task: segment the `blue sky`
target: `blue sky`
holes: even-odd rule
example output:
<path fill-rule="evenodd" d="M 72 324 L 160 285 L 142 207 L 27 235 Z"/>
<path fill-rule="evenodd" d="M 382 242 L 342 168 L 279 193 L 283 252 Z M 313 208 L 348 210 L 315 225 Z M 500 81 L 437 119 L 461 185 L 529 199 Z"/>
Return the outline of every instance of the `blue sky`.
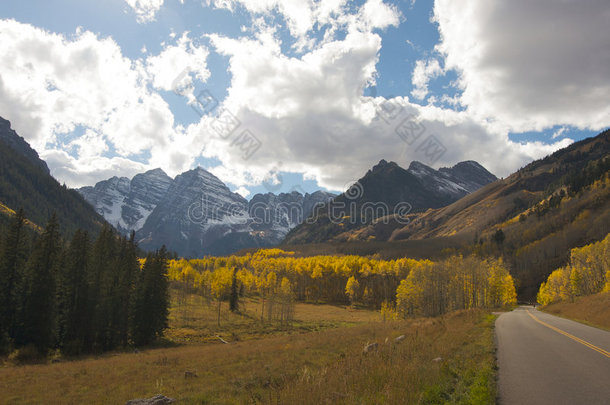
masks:
<path fill-rule="evenodd" d="M 449 1 L 361 0 L 357 1 L 229 0 L 111 0 L 102 2 L 69 0 L 0 2 L 0 111 L 48 162 L 55 177 L 73 187 L 91 184 L 114 175 L 129 176 L 159 166 L 172 176 L 200 164 L 248 198 L 257 192 L 310 191 L 322 188 L 339 192 L 383 157 L 405 166 L 415 159 L 435 167 L 452 165 L 461 160 L 475 159 L 500 177 L 571 142 L 592 136 L 608 126 L 610 75 L 603 55 L 609 53 L 609 41 L 594 34 L 605 31 L 602 15 L 610 9 L 605 1 L 593 1 L 586 7 L 576 8 L 545 0 L 535 7 L 526 1 Z M 230 135 L 214 133 L 214 124 L 227 112 L 240 123 Z M 410 144 L 396 136 L 406 123 L 415 123 L 424 135 Z M 202 90 L 214 98 L 219 106 L 202 114 L 196 112 Z M 438 140 L 442 153 L 432 156 L 422 154 L 423 138 Z M 240 147 L 239 136 L 251 136 L 258 148 L 250 155 Z M 388 106 L 397 108 L 398 116 L 382 117 Z M 572 29 L 553 30 L 559 23 Z M 580 69 L 585 55 L 588 67 Z M 184 75 L 178 86 L 174 79 Z"/>

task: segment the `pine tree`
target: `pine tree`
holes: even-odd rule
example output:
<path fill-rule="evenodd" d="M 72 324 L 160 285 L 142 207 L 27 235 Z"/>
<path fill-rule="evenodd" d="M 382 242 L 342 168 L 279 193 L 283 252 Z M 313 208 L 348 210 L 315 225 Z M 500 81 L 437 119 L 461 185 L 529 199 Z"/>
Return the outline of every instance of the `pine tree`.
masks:
<path fill-rule="evenodd" d="M 500 244 L 501 246 L 505 239 L 505 235 L 503 231 L 500 229 L 499 229 L 494 233 L 493 238 L 494 240 L 499 246 Z"/>
<path fill-rule="evenodd" d="M 149 254 L 141 271 L 139 272 L 134 294 L 131 315 L 131 338 L 134 344 L 138 346 L 149 344 L 156 338 L 162 335 L 163 331 L 167 326 L 169 298 L 168 293 L 167 266 L 167 252 L 164 246 L 162 249 L 154 254 Z"/>
<path fill-rule="evenodd" d="M 27 238 L 24 226 L 25 222 L 24 212 L 20 208 L 12 220 L 7 233 L 0 247 L 0 353 L 8 348 L 8 342 L 10 338 L 15 332 L 15 316 L 17 309 L 18 300 L 17 289 L 21 282 L 23 274 L 23 269 L 27 260 L 28 251 L 27 246 Z"/>
<path fill-rule="evenodd" d="M 112 348 L 110 326 L 112 291 L 113 287 L 110 272 L 115 268 L 115 259 L 117 255 L 117 239 L 113 230 L 109 225 L 105 225 L 100 233 L 93 246 L 90 264 L 90 270 L 88 273 L 88 311 L 91 315 L 84 327 L 86 331 L 85 345 L 87 351 L 103 351 Z"/>
<path fill-rule="evenodd" d="M 16 340 L 19 345 L 32 344 L 43 354 L 51 345 L 53 341 L 55 328 L 55 288 L 56 274 L 61 264 L 61 246 L 57 220 L 54 214 L 37 242 L 26 267 L 21 290 L 22 302 L 18 312 L 19 320 Z"/>
<path fill-rule="evenodd" d="M 89 311 L 88 300 L 88 278 L 90 243 L 88 235 L 85 231 L 77 230 L 74 235 L 65 255 L 64 266 L 62 266 L 58 274 L 58 290 L 57 294 L 58 306 L 58 342 L 63 351 L 70 354 L 78 354 L 85 350 L 86 331 L 85 326 L 91 315 Z"/>
<path fill-rule="evenodd" d="M 129 313 L 131 296 L 134 294 L 136 278 L 140 269 L 137 253 L 137 246 L 135 242 L 135 233 L 132 232 L 129 240 L 123 239 L 119 259 L 119 291 L 115 307 L 115 312 L 118 319 L 118 326 L 120 345 L 125 346 L 128 344 L 129 334 Z"/>

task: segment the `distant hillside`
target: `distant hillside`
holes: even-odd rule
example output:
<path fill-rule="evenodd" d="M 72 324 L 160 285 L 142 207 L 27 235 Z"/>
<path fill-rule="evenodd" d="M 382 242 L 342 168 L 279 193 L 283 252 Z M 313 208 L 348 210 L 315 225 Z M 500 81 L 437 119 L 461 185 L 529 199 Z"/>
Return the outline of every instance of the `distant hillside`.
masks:
<path fill-rule="evenodd" d="M 0 117 L 0 203 L 8 209 L 0 210 L 0 224 L 6 223 L 11 210 L 15 211 L 22 207 L 27 218 L 35 224 L 45 226 L 50 216 L 55 213 L 58 219 L 62 233 L 69 234 L 80 228 L 96 234 L 104 220 L 77 192 L 59 184 L 49 173 L 46 163 L 39 159 L 38 155 L 23 138 L 19 137 L 10 127 L 10 123 Z"/>
<path fill-rule="evenodd" d="M 474 161 L 461 162 L 451 168 L 443 168 L 435 170 L 419 162 L 412 162 L 407 171 L 395 163 L 381 160 L 348 190 L 334 199 L 325 206 L 317 209 L 314 217 L 294 229 L 289 233 L 283 243 L 288 244 L 314 243 L 345 240 L 348 234 L 356 231 L 383 218 L 403 217 L 408 214 L 425 211 L 430 208 L 439 208 L 452 203 L 496 179 L 496 177 Z"/>

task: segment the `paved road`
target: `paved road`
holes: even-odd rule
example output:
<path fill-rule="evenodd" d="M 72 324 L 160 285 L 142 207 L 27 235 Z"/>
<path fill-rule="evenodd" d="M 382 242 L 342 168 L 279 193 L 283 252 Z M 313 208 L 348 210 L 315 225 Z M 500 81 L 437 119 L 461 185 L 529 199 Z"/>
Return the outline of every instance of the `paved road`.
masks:
<path fill-rule="evenodd" d="M 530 307 L 522 306 L 511 312 L 502 314 L 496 321 L 496 333 L 499 374 L 499 403 L 503 405 L 586 404 L 610 404 L 610 332 L 605 331 L 544 313 Z"/>

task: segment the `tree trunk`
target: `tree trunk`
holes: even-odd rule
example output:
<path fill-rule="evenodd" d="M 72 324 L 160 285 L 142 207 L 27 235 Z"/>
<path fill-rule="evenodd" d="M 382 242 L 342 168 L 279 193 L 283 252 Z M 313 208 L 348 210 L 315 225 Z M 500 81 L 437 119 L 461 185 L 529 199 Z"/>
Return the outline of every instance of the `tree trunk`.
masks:
<path fill-rule="evenodd" d="M 220 322 L 221 306 L 221 301 L 219 298 L 218 303 L 218 319 L 217 317 L 218 326 L 220 326 Z"/>

